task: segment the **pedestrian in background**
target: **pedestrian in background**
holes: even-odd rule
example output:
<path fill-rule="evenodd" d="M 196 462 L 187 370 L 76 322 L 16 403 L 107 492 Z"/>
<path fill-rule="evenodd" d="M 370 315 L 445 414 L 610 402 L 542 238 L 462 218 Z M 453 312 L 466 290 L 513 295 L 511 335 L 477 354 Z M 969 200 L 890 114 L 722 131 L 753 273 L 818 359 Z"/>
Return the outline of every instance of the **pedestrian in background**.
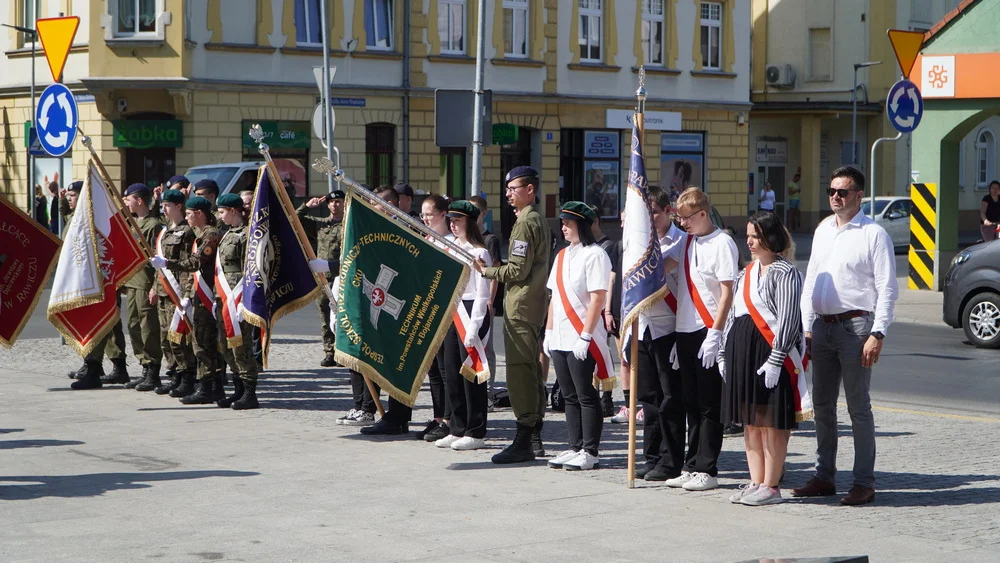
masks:
<path fill-rule="evenodd" d="M 981 226 L 981 232 L 984 241 L 989 241 L 997 239 L 997 229 L 1000 228 L 1000 181 L 994 180 L 989 185 L 989 193 L 983 197 L 980 210 Z"/>
<path fill-rule="evenodd" d="M 765 181 L 763 189 L 759 197 L 759 207 L 761 211 L 768 211 L 773 212 L 775 207 L 775 194 L 769 181 Z"/>
<path fill-rule="evenodd" d="M 871 370 L 879 358 L 886 332 L 893 319 L 893 310 L 898 294 L 893 243 L 885 230 L 860 211 L 865 188 L 865 176 L 855 168 L 846 165 L 834 171 L 827 191 L 833 215 L 823 220 L 816 228 L 801 300 L 801 313 L 806 340 L 813 362 L 813 397 L 817 437 L 816 474 L 804 487 L 793 490 L 793 495 L 799 497 L 827 496 L 836 494 L 837 408 L 841 382 L 844 386 L 851 421 L 855 452 L 852 489 L 840 502 L 846 505 L 858 505 L 870 502 L 875 498 L 875 429 L 870 400 Z"/>

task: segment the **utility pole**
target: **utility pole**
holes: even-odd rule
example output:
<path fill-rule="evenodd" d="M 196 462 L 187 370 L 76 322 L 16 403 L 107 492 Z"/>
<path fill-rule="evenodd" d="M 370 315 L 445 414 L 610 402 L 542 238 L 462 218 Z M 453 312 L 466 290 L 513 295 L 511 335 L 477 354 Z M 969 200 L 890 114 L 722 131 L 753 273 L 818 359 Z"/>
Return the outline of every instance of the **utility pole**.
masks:
<path fill-rule="evenodd" d="M 0 25 L 19 31 L 25 35 L 31 37 L 31 83 L 30 87 L 31 107 L 30 119 L 32 128 L 35 128 L 36 99 L 35 92 L 36 83 L 35 62 L 36 48 L 38 40 L 37 34 L 37 30 L 30 28 L 20 26 L 5 24 Z M 26 210 L 29 215 L 33 216 L 33 208 L 32 203 L 34 182 L 33 173 L 34 156 L 31 153 L 30 141 L 26 151 L 27 169 L 27 189 Z"/>
<path fill-rule="evenodd" d="M 869 62 L 857 63 L 854 64 L 854 86 L 852 92 L 852 154 L 851 156 L 853 164 L 858 164 L 858 152 L 856 147 L 857 113 L 857 91 L 858 87 L 857 78 L 857 74 L 859 69 L 881 64 L 881 61 L 867 61 Z M 867 89 L 866 91 L 866 102 L 867 100 Z"/>
<path fill-rule="evenodd" d="M 471 196 L 479 195 L 481 193 L 482 181 L 483 128 L 484 99 L 484 62 L 485 40 L 485 0 L 478 0 L 477 44 L 474 119 L 474 127 L 472 169 Z"/>
<path fill-rule="evenodd" d="M 321 88 L 324 113 L 324 135 L 326 139 L 326 157 L 333 162 L 333 148 L 334 148 L 330 84 L 331 80 L 330 73 L 329 39 L 328 35 L 329 23 L 327 16 L 327 4 L 325 0 L 319 1 L 320 11 L 322 52 L 323 58 L 322 79 L 323 83 Z M 334 181 L 333 176 L 327 175 L 328 185 L 327 193 L 334 191 Z"/>

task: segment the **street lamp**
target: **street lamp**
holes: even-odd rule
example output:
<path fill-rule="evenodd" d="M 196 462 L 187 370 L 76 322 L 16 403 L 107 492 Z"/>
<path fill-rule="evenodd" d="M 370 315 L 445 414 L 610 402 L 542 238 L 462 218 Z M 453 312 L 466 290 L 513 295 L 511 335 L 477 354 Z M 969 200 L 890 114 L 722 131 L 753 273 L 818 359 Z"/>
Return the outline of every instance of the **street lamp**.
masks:
<path fill-rule="evenodd" d="M 16 30 L 26 35 L 31 35 L 31 85 L 30 89 L 31 107 L 30 120 L 34 129 L 35 111 L 35 59 L 37 40 L 37 30 L 21 26 L 0 23 L 2 26 Z M 32 197 L 34 180 L 33 175 L 33 157 L 31 154 L 30 142 L 27 151 L 28 172 L 27 177 L 28 182 L 26 208 L 29 215 L 33 215 L 32 202 Z"/>
<path fill-rule="evenodd" d="M 854 86 L 852 90 L 852 163 L 857 165 L 856 135 L 857 123 L 857 88 L 858 90 L 857 74 L 859 69 L 881 64 L 883 61 L 867 61 L 869 62 L 857 63 L 854 64 Z M 866 97 L 867 99 L 867 90 Z"/>

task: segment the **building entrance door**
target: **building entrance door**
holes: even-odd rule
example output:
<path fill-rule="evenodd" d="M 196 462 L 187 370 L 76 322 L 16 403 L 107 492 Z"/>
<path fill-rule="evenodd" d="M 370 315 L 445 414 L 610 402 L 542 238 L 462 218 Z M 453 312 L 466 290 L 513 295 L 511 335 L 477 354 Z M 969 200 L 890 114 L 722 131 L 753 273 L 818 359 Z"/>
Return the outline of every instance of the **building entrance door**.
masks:
<path fill-rule="evenodd" d="M 126 148 L 125 153 L 125 169 L 123 177 L 123 183 L 125 187 L 134 183 L 142 183 L 150 187 L 155 187 L 166 182 L 170 177 L 176 174 L 175 159 L 175 148 L 152 148 L 144 149 Z"/>

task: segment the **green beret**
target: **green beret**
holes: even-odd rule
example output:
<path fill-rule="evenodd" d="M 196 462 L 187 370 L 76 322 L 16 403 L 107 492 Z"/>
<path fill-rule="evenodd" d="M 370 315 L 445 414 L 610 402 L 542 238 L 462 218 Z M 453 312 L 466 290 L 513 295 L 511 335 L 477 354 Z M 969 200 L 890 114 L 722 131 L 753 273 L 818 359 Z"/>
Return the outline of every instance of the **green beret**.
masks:
<path fill-rule="evenodd" d="M 195 196 L 188 199 L 185 203 L 186 209 L 193 210 L 199 210 L 207 214 L 211 213 L 212 209 L 212 204 L 208 199 L 200 196 Z"/>
<path fill-rule="evenodd" d="M 167 203 L 180 204 L 185 204 L 185 198 L 184 194 L 180 191 L 171 189 L 172 190 L 167 190 L 163 193 L 161 198 L 163 202 Z"/>
<path fill-rule="evenodd" d="M 466 200 L 459 200 L 451 203 L 448 208 L 447 216 L 452 218 L 465 217 L 473 220 L 477 220 L 480 214 L 479 208 L 471 202 Z"/>
<path fill-rule="evenodd" d="M 219 208 L 232 208 L 241 209 L 244 207 L 242 197 L 232 193 L 228 193 L 221 196 L 217 199 L 216 206 Z"/>
<path fill-rule="evenodd" d="M 561 211 L 559 217 L 562 219 L 570 219 L 583 220 L 589 223 L 593 223 L 597 219 L 597 215 L 590 206 L 582 202 L 576 201 L 571 201 L 566 203 L 561 207 Z"/>

